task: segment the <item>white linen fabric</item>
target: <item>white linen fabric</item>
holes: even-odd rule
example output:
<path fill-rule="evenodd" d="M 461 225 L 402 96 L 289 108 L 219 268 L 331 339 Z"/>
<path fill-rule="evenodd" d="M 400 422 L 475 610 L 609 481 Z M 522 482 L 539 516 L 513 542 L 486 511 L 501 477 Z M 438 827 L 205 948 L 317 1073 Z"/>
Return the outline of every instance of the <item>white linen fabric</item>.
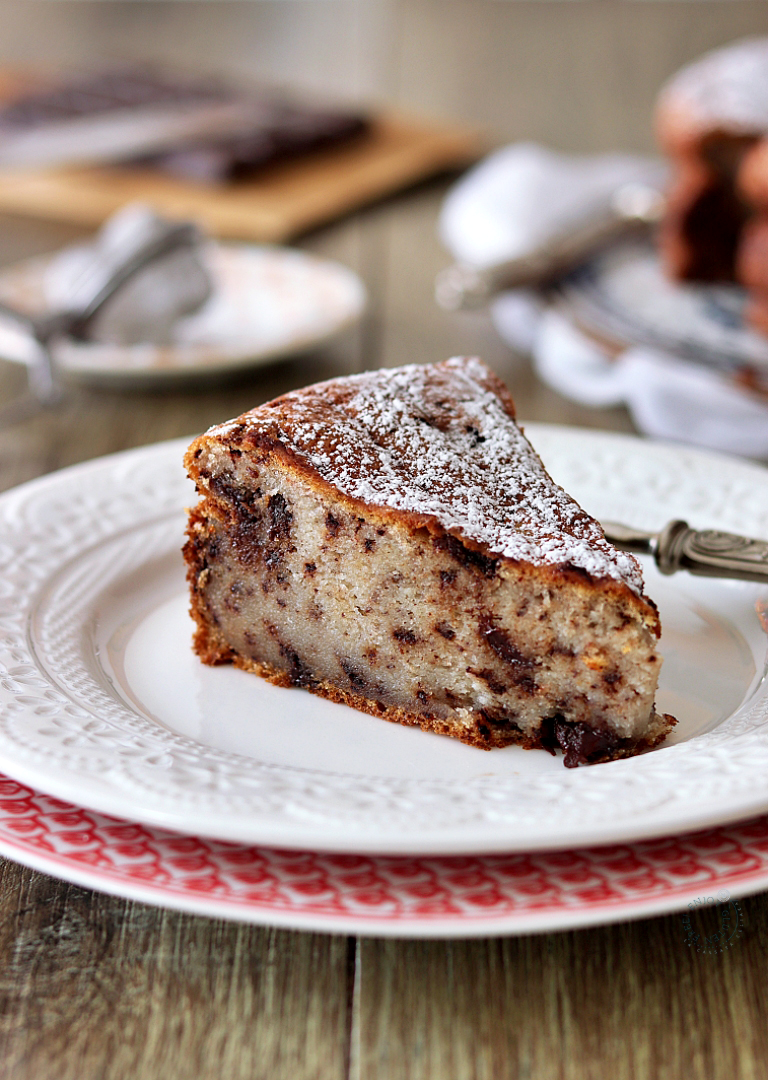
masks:
<path fill-rule="evenodd" d="M 490 307 L 493 321 L 502 338 L 516 351 L 529 353 L 542 380 L 572 400 L 600 408 L 625 403 L 640 431 L 649 435 L 758 458 L 768 458 L 768 401 L 737 384 L 729 373 L 696 364 L 655 349 L 632 346 L 617 355 L 578 329 L 563 310 L 549 305 L 545 296 L 534 289 L 514 289 L 497 296 Z M 528 253 L 594 211 L 601 199 L 607 204 L 619 184 L 635 181 L 650 182 L 659 177 L 659 163 L 653 159 L 619 155 L 569 157 L 529 143 L 519 143 L 496 152 L 462 178 L 445 199 L 439 223 L 440 237 L 456 259 L 482 268 Z"/>
<path fill-rule="evenodd" d="M 661 188 L 666 182 L 667 170 L 663 162 L 654 158 L 626 154 L 566 155 L 533 143 L 521 142 L 495 151 L 461 178 L 446 196 L 440 217 L 439 230 L 442 241 L 458 260 L 480 268 L 526 256 L 559 236 L 569 233 L 585 219 L 610 207 L 615 192 L 624 185 L 639 183 Z"/>
<path fill-rule="evenodd" d="M 492 306 L 494 322 L 502 337 L 516 349 L 530 352 L 541 380 L 572 400 L 595 408 L 626 404 L 638 429 L 646 434 L 755 458 L 768 458 L 768 403 L 738 386 L 728 375 L 648 348 L 634 346 L 614 356 L 574 326 L 561 312 L 534 305 L 530 298 L 509 293 L 501 295 Z M 522 350 L 524 341 L 531 344 Z"/>

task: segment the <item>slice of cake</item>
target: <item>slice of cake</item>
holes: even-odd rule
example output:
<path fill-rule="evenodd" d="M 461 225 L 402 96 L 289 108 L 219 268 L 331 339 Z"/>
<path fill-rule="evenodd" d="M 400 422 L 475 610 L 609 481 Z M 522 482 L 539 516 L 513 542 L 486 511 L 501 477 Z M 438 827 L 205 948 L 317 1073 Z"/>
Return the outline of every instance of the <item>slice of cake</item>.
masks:
<path fill-rule="evenodd" d="M 458 738 L 477 747 L 563 747 L 567 766 L 630 755 L 661 742 L 674 721 L 653 709 L 661 659 L 655 648 L 660 629 L 656 607 L 644 596 L 639 564 L 607 543 L 600 526 L 554 483 L 515 422 L 514 404 L 504 385 L 477 359 L 458 358 L 433 366 L 412 366 L 343 378 L 296 391 L 210 430 L 192 443 L 184 460 L 202 498 L 190 515 L 186 555 L 196 631 L 193 646 L 205 664 L 233 663 L 281 685 L 295 685 L 378 716 Z"/>

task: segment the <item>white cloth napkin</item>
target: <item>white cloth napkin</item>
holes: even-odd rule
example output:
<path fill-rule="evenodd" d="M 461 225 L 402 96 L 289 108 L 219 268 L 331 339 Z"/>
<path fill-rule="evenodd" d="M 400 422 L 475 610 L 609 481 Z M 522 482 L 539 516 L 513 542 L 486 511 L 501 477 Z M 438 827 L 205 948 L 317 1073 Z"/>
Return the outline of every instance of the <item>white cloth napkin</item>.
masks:
<path fill-rule="evenodd" d="M 626 403 L 638 428 L 646 434 L 759 458 L 768 457 L 768 402 L 735 384 L 729 375 L 648 348 L 632 347 L 615 357 L 578 329 L 561 311 L 549 308 L 543 296 L 532 289 L 515 289 L 498 296 L 491 306 L 493 321 L 502 338 L 518 351 L 532 354 L 538 375 L 558 392 L 585 405 L 603 407 Z M 626 155 L 598 155 L 591 157 L 569 157 L 529 143 L 519 143 L 496 152 L 460 180 L 444 201 L 439 227 L 442 240 L 457 260 L 484 267 L 526 254 L 609 199 L 620 184 L 633 182 L 658 183 L 661 175 L 657 160 Z"/>
<path fill-rule="evenodd" d="M 527 255 L 562 233 L 569 233 L 587 217 L 603 208 L 608 208 L 616 191 L 624 185 L 639 183 L 661 188 L 666 184 L 667 168 L 659 159 L 625 154 L 567 155 L 524 141 L 494 152 L 462 177 L 446 196 L 440 217 L 439 232 L 444 244 L 458 260 L 482 268 Z"/>
<path fill-rule="evenodd" d="M 561 312 L 546 308 L 538 297 L 515 290 L 498 296 L 492 307 L 493 320 L 501 336 L 516 349 L 531 353 L 537 372 L 543 381 L 570 399 L 595 408 L 626 404 L 639 430 L 654 437 L 670 439 L 750 457 L 768 458 L 768 403 L 735 385 L 725 374 L 643 347 L 628 348 L 615 358 L 579 330 Z"/>

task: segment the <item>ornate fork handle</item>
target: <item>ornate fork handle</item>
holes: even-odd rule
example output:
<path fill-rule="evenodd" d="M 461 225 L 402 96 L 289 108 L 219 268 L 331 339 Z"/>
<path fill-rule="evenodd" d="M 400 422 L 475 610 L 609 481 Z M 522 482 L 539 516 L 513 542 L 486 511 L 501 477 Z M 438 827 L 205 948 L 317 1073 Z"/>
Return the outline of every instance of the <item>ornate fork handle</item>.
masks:
<path fill-rule="evenodd" d="M 606 537 L 621 548 L 640 553 L 651 553 L 662 574 L 670 574 L 684 568 L 694 575 L 735 578 L 768 584 L 768 542 L 715 530 L 693 530 L 685 521 L 675 520 L 670 522 L 657 534 L 643 532 L 611 523 L 605 523 Z"/>
<path fill-rule="evenodd" d="M 725 576 L 768 583 L 768 542 L 714 530 L 698 531 L 690 528 L 685 521 L 673 521 L 666 526 L 658 536 L 655 558 L 661 572 L 669 574 L 678 569 L 686 569 L 692 573 L 707 576 Z"/>

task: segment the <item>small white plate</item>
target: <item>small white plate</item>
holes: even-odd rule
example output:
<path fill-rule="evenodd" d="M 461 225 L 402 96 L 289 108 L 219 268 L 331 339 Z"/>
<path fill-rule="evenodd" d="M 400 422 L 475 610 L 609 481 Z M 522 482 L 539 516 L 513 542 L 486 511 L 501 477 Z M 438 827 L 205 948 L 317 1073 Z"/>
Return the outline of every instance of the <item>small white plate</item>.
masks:
<path fill-rule="evenodd" d="M 367 295 L 359 277 L 343 265 L 293 249 L 266 246 L 210 243 L 206 249 L 206 261 L 215 286 L 211 299 L 197 312 L 176 322 L 172 345 L 143 344 L 123 346 L 65 340 L 54 344 L 54 357 L 66 375 L 81 382 L 137 387 L 193 381 L 260 365 L 316 347 L 356 321 L 364 310 Z M 52 256 L 30 259 L 0 271 L 0 299 L 25 310 L 38 311 L 44 307 L 44 278 Z M 27 364 L 35 346 L 11 319 L 0 317 L 0 358 Z"/>
<path fill-rule="evenodd" d="M 728 370 L 750 366 L 762 371 L 768 370 L 768 340 L 745 324 L 743 314 L 746 301 L 746 290 L 736 285 L 714 285 L 670 281 L 665 275 L 655 247 L 648 241 L 630 240 L 611 246 L 578 269 L 563 282 L 560 291 L 568 308 L 583 327 L 628 345 L 644 345 L 657 348 L 689 360 Z"/>
<path fill-rule="evenodd" d="M 548 753 L 512 747 L 487 753 L 452 740 L 384 722 L 296 689 L 277 688 L 232 667 L 206 668 L 193 657 L 180 554 L 185 506 L 194 499 L 180 466 L 184 443 L 177 441 L 87 463 L 10 491 L 0 499 L 0 557 L 7 570 L 0 582 L 0 769 L 20 781 L 85 807 L 178 832 L 277 847 L 365 853 L 452 854 L 568 847 L 633 840 L 733 821 L 768 809 L 768 694 L 765 634 L 755 607 L 768 592 L 754 584 L 660 575 L 647 566 L 648 592 L 659 604 L 664 628 L 660 707 L 677 715 L 681 724 L 665 746 L 639 757 L 570 771 Z M 698 525 L 768 536 L 768 470 L 734 459 L 610 434 L 530 425 L 532 440 L 553 474 L 591 513 L 651 529 L 678 515 Z"/>

